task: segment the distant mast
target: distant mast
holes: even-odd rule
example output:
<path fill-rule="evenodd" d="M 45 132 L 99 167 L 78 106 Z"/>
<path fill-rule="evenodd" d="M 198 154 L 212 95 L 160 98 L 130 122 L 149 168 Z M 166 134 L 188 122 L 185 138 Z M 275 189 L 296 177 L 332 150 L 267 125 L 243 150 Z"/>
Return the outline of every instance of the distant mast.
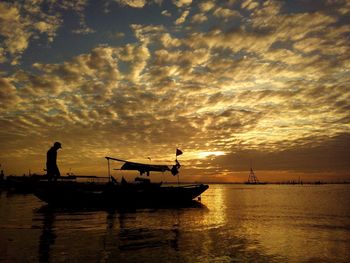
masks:
<path fill-rule="evenodd" d="M 249 174 L 247 183 L 250 184 L 259 184 L 259 181 L 252 168 L 252 160 L 250 163 L 250 172 Z"/>

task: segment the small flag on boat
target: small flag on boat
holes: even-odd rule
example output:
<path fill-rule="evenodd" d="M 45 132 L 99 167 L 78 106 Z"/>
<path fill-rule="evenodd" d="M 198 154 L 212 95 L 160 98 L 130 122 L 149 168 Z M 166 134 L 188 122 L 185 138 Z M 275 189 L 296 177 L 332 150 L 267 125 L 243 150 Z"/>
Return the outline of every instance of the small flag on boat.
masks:
<path fill-rule="evenodd" d="M 180 149 L 176 149 L 176 156 L 182 155 L 183 153 Z"/>

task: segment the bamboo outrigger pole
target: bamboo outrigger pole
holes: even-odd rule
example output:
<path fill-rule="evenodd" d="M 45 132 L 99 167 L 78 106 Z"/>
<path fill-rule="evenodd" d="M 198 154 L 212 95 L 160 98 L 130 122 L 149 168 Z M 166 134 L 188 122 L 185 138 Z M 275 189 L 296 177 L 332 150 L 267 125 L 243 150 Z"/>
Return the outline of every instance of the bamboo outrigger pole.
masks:
<path fill-rule="evenodd" d="M 110 157 L 104 157 L 107 159 L 108 169 L 108 178 L 109 182 L 111 182 L 111 178 L 110 167 Z"/>
<path fill-rule="evenodd" d="M 175 163 L 177 170 L 179 168 L 178 165 L 179 164 L 177 158 L 177 156 L 183 154 L 183 152 L 179 149 L 177 147 L 176 152 L 176 161 L 175 159 L 176 165 Z M 179 171 L 177 174 L 178 184 L 179 186 Z"/>

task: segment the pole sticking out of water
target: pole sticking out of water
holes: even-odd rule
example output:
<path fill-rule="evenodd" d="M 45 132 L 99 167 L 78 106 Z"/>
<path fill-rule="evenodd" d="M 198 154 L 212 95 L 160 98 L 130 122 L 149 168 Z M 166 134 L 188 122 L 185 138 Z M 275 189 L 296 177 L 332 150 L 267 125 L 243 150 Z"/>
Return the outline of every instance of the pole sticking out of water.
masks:
<path fill-rule="evenodd" d="M 110 183 L 111 181 L 110 166 L 110 159 L 106 157 L 108 166 L 108 179 Z"/>
<path fill-rule="evenodd" d="M 175 159 L 176 164 L 174 165 L 176 165 L 176 169 L 178 170 L 180 167 L 180 165 L 177 159 L 177 156 L 184 154 L 183 153 L 180 149 L 176 148 L 176 155 L 175 153 L 176 157 L 176 161 Z M 179 184 L 179 172 L 177 171 L 177 176 L 178 186 Z"/>
<path fill-rule="evenodd" d="M 179 186 L 179 172 L 177 175 L 177 182 Z"/>

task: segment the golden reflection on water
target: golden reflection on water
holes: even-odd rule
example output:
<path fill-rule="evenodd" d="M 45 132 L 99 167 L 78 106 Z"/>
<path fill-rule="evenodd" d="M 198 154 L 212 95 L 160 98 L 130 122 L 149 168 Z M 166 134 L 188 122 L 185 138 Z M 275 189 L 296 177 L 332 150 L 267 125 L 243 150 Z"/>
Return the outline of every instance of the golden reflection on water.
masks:
<path fill-rule="evenodd" d="M 317 188 L 306 186 L 301 187 L 295 186 L 287 186 L 270 185 L 266 186 L 228 186 L 224 189 L 217 185 L 211 188 L 213 195 L 215 192 L 215 197 L 208 193 L 208 207 L 221 206 L 217 203 L 216 195 L 225 202 L 220 211 L 214 209 L 218 215 L 214 216 L 219 221 L 225 224 L 226 240 L 242 239 L 241 243 L 245 243 L 245 251 L 259 251 L 263 255 L 271 255 L 275 259 L 286 259 L 298 261 L 303 258 L 309 258 L 313 260 L 328 259 L 337 254 L 341 262 L 345 262 L 350 257 L 343 253 L 350 245 L 343 242 L 350 242 L 349 218 L 350 212 L 346 201 L 350 193 L 349 189 L 344 190 L 344 186 L 317 186 Z"/>
<path fill-rule="evenodd" d="M 198 224 L 203 228 L 216 228 L 222 226 L 227 222 L 226 203 L 226 193 L 225 195 L 226 188 L 215 187 L 209 190 L 208 193 L 204 193 L 202 197 L 204 201 L 203 202 L 207 208 L 210 212 L 210 216 L 205 216 L 198 218 Z"/>
<path fill-rule="evenodd" d="M 147 209 L 124 211 L 117 210 L 105 211 L 71 211 L 46 209 L 42 202 L 30 195 L 0 195 L 0 262 L 49 261 L 66 261 L 113 262 L 118 261 L 139 262 L 141 258 L 143 262 L 230 262 L 234 261 L 245 262 L 350 262 L 350 256 L 348 252 L 350 248 L 350 209 L 347 204 L 350 197 L 350 189 L 336 186 L 299 187 L 279 186 L 212 185 L 202 196 L 202 206 L 173 209 Z"/>

